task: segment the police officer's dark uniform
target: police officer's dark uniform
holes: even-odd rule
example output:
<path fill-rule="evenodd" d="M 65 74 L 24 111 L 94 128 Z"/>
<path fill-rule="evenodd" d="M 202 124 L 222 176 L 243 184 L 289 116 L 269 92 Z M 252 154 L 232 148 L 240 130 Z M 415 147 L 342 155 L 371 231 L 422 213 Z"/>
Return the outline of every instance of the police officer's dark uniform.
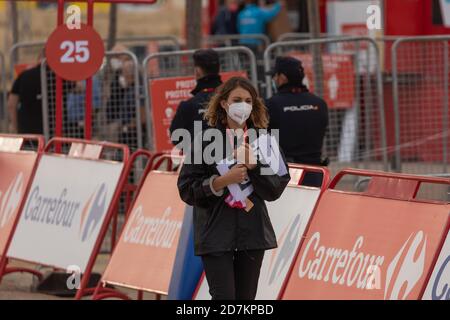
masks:
<path fill-rule="evenodd" d="M 220 67 L 219 57 L 216 51 L 209 49 L 202 49 L 195 52 L 193 58 L 195 67 L 199 67 L 206 72 L 213 70 L 205 76 L 197 80 L 197 85 L 191 93 L 194 96 L 188 100 L 181 102 L 173 119 L 170 128 L 171 135 L 177 129 L 186 129 L 190 132 L 191 138 L 194 138 L 194 121 L 203 121 L 203 118 L 208 103 L 216 88 L 222 84 L 221 78 L 219 73 Z M 182 141 L 175 140 L 177 141 L 172 140 L 172 144 L 176 145 Z M 203 122 L 203 128 L 205 127 L 205 123 Z"/>
<path fill-rule="evenodd" d="M 322 160 L 322 148 L 324 139 L 328 124 L 328 108 L 326 102 L 319 97 L 309 92 L 307 88 L 303 83 L 304 75 L 304 71 L 300 61 L 290 57 L 280 57 L 276 59 L 275 68 L 269 73 L 273 76 L 277 74 L 284 74 L 289 82 L 277 88 L 278 92 L 272 97 L 266 101 L 270 117 L 269 129 L 279 129 L 280 139 L 280 145 L 286 156 L 288 162 L 322 166 L 328 164 L 328 159 Z M 321 175 L 315 174 L 308 174 L 305 178 L 303 184 L 311 186 L 319 186 L 321 183 Z"/>

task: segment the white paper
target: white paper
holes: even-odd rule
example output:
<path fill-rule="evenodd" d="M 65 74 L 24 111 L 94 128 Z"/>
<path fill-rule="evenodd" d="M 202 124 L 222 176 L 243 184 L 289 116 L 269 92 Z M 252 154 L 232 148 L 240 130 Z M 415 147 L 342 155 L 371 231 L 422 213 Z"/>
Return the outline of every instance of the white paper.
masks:
<path fill-rule="evenodd" d="M 254 190 L 249 178 L 240 184 L 232 184 L 227 187 L 235 200 L 245 202 L 247 198 Z M 233 159 L 224 159 L 217 165 L 217 169 L 222 176 L 226 174 L 233 166 L 238 163 Z"/>

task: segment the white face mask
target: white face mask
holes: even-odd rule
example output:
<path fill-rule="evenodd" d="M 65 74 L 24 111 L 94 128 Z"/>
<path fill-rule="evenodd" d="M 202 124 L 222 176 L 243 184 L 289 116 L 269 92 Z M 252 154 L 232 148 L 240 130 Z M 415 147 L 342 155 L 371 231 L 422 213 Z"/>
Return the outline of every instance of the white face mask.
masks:
<path fill-rule="evenodd" d="M 116 58 L 112 58 L 110 61 L 112 69 L 115 70 L 117 70 L 121 68 L 122 66 L 122 61 Z"/>
<path fill-rule="evenodd" d="M 240 102 L 238 103 L 234 103 L 230 104 L 227 112 L 230 118 L 236 122 L 240 125 L 241 125 L 246 122 L 246 121 L 250 116 L 252 109 L 252 105 L 249 104 L 244 102 Z"/>

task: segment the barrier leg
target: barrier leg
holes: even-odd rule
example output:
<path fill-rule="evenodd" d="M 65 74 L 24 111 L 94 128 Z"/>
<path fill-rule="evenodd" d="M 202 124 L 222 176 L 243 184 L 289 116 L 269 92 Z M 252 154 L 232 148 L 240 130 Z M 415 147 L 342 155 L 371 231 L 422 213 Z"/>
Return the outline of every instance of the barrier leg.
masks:
<path fill-rule="evenodd" d="M 32 269 L 26 268 L 10 267 L 12 268 L 5 268 L 3 275 L 5 275 L 13 273 L 28 273 L 37 277 L 39 281 L 42 281 L 43 279 L 43 274 L 40 272 Z"/>
<path fill-rule="evenodd" d="M 103 282 L 99 281 L 96 288 L 95 287 L 95 291 L 94 291 L 92 299 L 95 300 L 96 300 L 96 296 L 98 296 L 101 291 L 102 287 L 102 283 Z"/>
<path fill-rule="evenodd" d="M 22 267 L 9 267 L 8 269 L 7 265 L 9 261 L 9 259 L 5 257 L 0 260 L 0 284 L 2 281 L 4 276 L 9 274 L 16 273 L 28 273 L 32 275 L 37 277 L 39 281 L 43 281 L 43 274 L 40 272 L 36 270 L 31 269 Z"/>
<path fill-rule="evenodd" d="M 1 255 L 0 264 L 0 284 L 2 281 L 3 277 L 8 261 L 7 257 L 4 254 L 2 257 Z"/>
<path fill-rule="evenodd" d="M 87 286 L 89 282 L 89 279 L 91 275 L 91 271 L 89 268 L 88 270 L 82 277 L 80 287 L 77 291 L 75 298 L 75 300 L 80 300 L 83 296 L 88 295 Z"/>
<path fill-rule="evenodd" d="M 103 292 L 97 295 L 94 300 L 102 300 L 110 298 L 116 298 L 124 300 L 132 300 L 128 296 L 119 292 L 115 291 L 114 292 L 112 291 L 108 292 L 107 290 L 107 292 Z"/>
<path fill-rule="evenodd" d="M 137 300 L 143 300 L 143 291 L 142 290 L 138 290 L 137 296 Z"/>
<path fill-rule="evenodd" d="M 114 289 L 102 287 L 101 282 L 99 282 L 93 294 L 92 300 L 103 300 L 109 298 L 116 298 L 124 300 L 131 300 L 129 296 L 118 291 Z"/>

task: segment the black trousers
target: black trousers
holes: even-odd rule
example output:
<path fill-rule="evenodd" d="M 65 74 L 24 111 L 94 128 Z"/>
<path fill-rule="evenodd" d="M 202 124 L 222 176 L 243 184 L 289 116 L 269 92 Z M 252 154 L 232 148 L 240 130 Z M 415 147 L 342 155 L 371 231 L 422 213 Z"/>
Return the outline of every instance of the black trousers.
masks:
<path fill-rule="evenodd" d="M 202 256 L 202 259 L 206 277 L 209 287 L 209 291 L 213 300 L 254 300 L 256 295 L 261 266 L 265 250 L 249 250 L 247 251 L 234 251 L 210 254 Z"/>

